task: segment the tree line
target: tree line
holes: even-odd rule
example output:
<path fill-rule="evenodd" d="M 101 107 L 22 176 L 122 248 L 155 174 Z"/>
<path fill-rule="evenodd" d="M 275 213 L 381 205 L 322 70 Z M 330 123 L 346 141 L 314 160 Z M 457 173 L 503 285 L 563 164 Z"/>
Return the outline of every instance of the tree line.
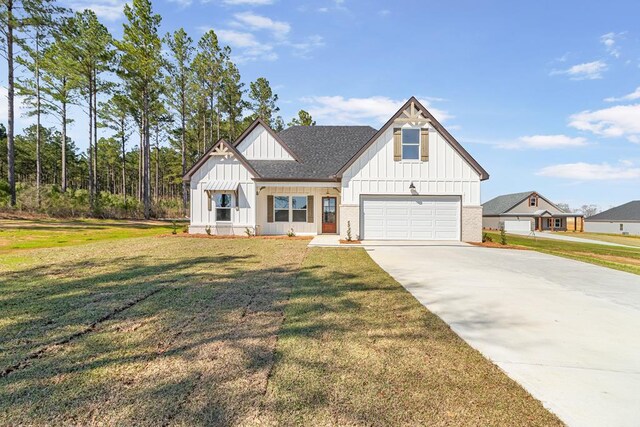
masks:
<path fill-rule="evenodd" d="M 252 120 L 259 116 L 278 131 L 286 127 L 277 105 L 278 98 L 266 78 L 261 77 L 245 87 L 228 46 L 221 45 L 215 32 L 209 29 L 196 43 L 183 28 L 165 35 L 160 34 L 161 16 L 153 12 L 151 0 L 134 0 L 124 6 L 124 19 L 122 39 L 116 39 L 90 9 L 73 13 L 50 0 L 0 0 L 2 54 L 7 64 L 7 88 L 8 108 L 7 127 L 0 123 L 1 150 L 0 173 L 8 179 L 0 181 L 0 203 L 35 210 L 55 203 L 67 214 L 77 214 L 85 203 L 89 214 L 105 213 L 105 204 L 119 204 L 121 215 L 157 216 L 170 212 L 187 213 L 188 188 L 182 177 L 190 165 L 221 137 L 233 141 Z M 73 122 L 69 112 L 71 106 L 79 106 L 86 115 L 86 151 L 80 151 L 67 133 Z M 19 135 L 15 135 L 15 95 L 22 97 L 28 115 L 36 120 Z M 302 109 L 288 125 L 315 125 L 310 115 Z M 42 124 L 44 117 L 55 119 L 56 126 L 47 127 Z"/>

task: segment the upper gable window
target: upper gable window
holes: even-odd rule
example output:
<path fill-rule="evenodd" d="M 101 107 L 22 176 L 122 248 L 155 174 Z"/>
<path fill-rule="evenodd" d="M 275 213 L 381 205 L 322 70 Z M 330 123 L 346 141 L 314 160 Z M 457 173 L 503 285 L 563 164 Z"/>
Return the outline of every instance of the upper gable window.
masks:
<path fill-rule="evenodd" d="M 411 160 L 418 160 L 420 157 L 420 129 L 402 129 L 402 159 Z"/>
<path fill-rule="evenodd" d="M 531 195 L 529 199 L 529 206 L 532 207 L 538 206 L 538 197 L 535 195 Z"/>

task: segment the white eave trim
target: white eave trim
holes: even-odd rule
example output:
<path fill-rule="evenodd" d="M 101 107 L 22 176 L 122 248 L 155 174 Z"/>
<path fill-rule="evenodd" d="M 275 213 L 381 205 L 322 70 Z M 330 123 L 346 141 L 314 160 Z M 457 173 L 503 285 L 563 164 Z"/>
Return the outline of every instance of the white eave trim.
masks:
<path fill-rule="evenodd" d="M 257 181 L 256 184 L 257 187 L 276 187 L 293 188 L 310 187 L 333 188 L 341 188 L 341 182 L 326 182 L 318 181 L 320 182 L 310 181 L 289 182 L 277 181 Z"/>

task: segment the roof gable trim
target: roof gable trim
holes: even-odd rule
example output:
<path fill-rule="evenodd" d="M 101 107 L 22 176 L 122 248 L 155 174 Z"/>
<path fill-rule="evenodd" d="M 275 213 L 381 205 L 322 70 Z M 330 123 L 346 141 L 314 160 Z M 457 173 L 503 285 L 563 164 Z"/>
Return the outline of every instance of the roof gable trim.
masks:
<path fill-rule="evenodd" d="M 415 107 L 418 109 L 417 113 L 422 115 L 444 138 L 471 166 L 480 176 L 481 181 L 489 178 L 489 174 L 435 118 L 413 95 L 384 125 L 350 160 L 337 171 L 336 176 L 340 177 L 367 149 L 397 121 L 416 120 L 416 112 Z M 410 109 L 409 118 L 405 112 L 405 110 Z"/>
<path fill-rule="evenodd" d="M 201 156 L 187 172 L 183 177 L 183 181 L 188 182 L 196 171 L 198 170 L 213 156 L 219 155 L 228 157 L 232 156 L 236 157 L 241 164 L 255 177 L 260 177 L 260 176 L 241 153 L 231 144 L 224 139 L 220 139 Z"/>
<path fill-rule="evenodd" d="M 279 136 L 262 118 L 258 117 L 253 122 L 235 141 L 233 144 L 234 147 L 237 147 L 258 125 L 262 125 L 265 129 L 283 148 L 296 162 L 303 163 L 300 159 L 293 151 Z"/>

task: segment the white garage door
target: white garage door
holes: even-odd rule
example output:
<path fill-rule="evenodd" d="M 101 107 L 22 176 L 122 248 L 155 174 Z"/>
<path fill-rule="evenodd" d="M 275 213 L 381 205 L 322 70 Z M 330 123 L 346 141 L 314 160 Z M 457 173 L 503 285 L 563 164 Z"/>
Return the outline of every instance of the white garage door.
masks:
<path fill-rule="evenodd" d="M 361 217 L 363 234 L 361 238 L 369 240 L 460 240 L 460 196 L 368 196 L 362 200 Z"/>
<path fill-rule="evenodd" d="M 531 232 L 531 222 L 527 220 L 504 220 L 504 227 L 506 232 Z"/>

